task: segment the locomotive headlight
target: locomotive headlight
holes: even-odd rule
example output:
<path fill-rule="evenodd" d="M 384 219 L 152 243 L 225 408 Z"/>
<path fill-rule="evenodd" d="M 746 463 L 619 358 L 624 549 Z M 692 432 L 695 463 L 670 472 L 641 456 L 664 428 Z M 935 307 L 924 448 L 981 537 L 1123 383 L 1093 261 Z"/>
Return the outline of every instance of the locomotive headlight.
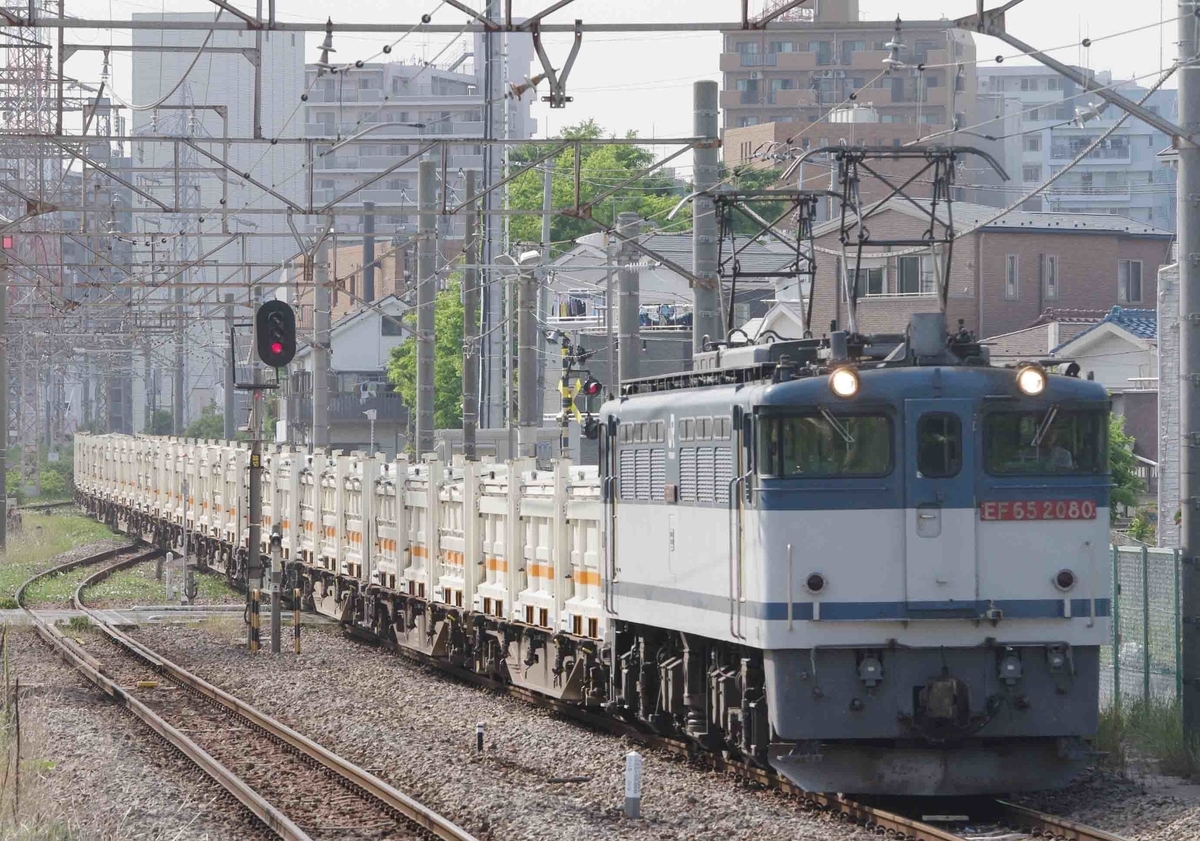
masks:
<path fill-rule="evenodd" d="M 1038 365 L 1026 365 L 1019 369 L 1017 375 L 1017 384 L 1021 392 L 1029 396 L 1039 396 L 1044 390 L 1047 382 L 1046 372 Z"/>
<path fill-rule="evenodd" d="M 850 368 L 839 368 L 830 375 L 829 381 L 831 390 L 839 397 L 848 398 L 855 396 L 859 389 L 859 377 L 856 371 Z"/>

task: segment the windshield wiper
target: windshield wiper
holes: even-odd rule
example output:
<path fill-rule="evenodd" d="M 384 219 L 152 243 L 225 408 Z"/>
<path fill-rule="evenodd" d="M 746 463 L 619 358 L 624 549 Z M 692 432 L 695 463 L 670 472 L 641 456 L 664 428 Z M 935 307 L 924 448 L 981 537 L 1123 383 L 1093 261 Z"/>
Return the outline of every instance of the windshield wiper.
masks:
<path fill-rule="evenodd" d="M 1029 447 L 1036 448 L 1039 446 L 1052 425 L 1056 417 L 1059 410 L 1058 405 L 1054 405 L 1047 411 L 1046 415 L 1040 423 L 1037 431 Z"/>
<path fill-rule="evenodd" d="M 826 420 L 838 433 L 842 438 L 846 444 L 850 445 L 854 444 L 855 440 L 852 434 L 824 407 L 820 407 L 820 411 L 822 415 Z"/>

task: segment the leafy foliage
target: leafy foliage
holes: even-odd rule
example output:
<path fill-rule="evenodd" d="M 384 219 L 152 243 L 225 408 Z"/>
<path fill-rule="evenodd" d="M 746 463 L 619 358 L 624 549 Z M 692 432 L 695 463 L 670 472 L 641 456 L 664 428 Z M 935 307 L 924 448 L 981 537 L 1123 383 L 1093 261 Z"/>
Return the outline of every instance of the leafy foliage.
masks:
<path fill-rule="evenodd" d="M 461 426 L 462 410 L 462 346 L 463 312 L 460 281 L 453 280 L 435 297 L 435 373 L 435 427 L 444 429 Z M 388 378 L 412 414 L 416 409 L 416 339 L 411 334 L 406 340 L 392 349 L 387 368 Z M 411 309 L 401 318 L 410 331 L 415 329 L 416 309 Z"/>
<path fill-rule="evenodd" d="M 741 168 L 731 177 L 731 172 L 722 167 L 720 179 L 730 178 L 731 185 L 740 190 L 756 190 L 783 187 L 779 182 L 784 170 L 777 168 Z M 774 222 L 788 208 L 785 202 L 754 202 L 753 211 L 769 222 Z M 740 214 L 735 214 L 733 224 L 735 235 L 754 236 L 761 234 L 762 226 Z M 794 218 L 780 221 L 779 228 L 796 228 Z"/>
<path fill-rule="evenodd" d="M 1124 417 L 1112 413 L 1109 420 L 1108 454 L 1109 470 L 1114 485 L 1110 495 L 1110 515 L 1115 519 L 1117 506 L 1121 505 L 1131 508 L 1137 507 L 1138 494 L 1144 487 L 1135 470 L 1135 461 L 1132 448 L 1134 443 L 1134 438 L 1126 433 L 1124 427 Z"/>
<path fill-rule="evenodd" d="M 648 149 L 637 145 L 617 146 L 580 146 L 580 184 L 581 202 L 586 203 L 655 162 L 655 155 Z M 598 202 L 592 210 L 592 216 L 599 223 L 614 225 L 619 212 L 636 211 L 645 219 L 653 218 L 663 221 L 685 192 L 663 173 L 655 172 L 620 189 L 613 195 Z M 521 174 L 509 184 L 509 201 L 512 208 L 537 211 L 543 208 L 544 177 L 540 167 Z M 574 206 L 574 151 L 569 149 L 555 157 L 551 189 L 554 207 L 561 208 Z M 557 215 L 551 219 L 551 241 L 563 243 L 597 231 L 596 226 L 584 220 Z M 539 243 L 541 239 L 541 218 L 537 216 L 514 216 L 509 224 L 513 242 Z M 606 135 L 606 131 L 591 118 L 577 125 L 567 127 L 559 134 L 558 139 L 596 139 Z M 519 147 L 509 157 L 513 165 L 527 164 L 551 150 L 544 145 Z M 690 205 L 686 205 L 672 221 L 672 228 L 686 229 L 690 224 Z M 636 134 L 629 132 L 626 137 L 635 138 Z"/>
<path fill-rule="evenodd" d="M 223 414 L 219 409 L 214 400 L 202 409 L 200 417 L 191 423 L 185 430 L 185 436 L 189 438 L 208 439 L 224 439 L 224 425 Z"/>
<path fill-rule="evenodd" d="M 1130 524 L 1128 532 L 1130 537 L 1144 543 L 1155 543 L 1157 530 L 1157 510 L 1153 505 L 1139 509 Z"/>
<path fill-rule="evenodd" d="M 145 433 L 153 435 L 171 435 L 174 429 L 172 412 L 162 409 L 154 411 L 146 426 Z"/>

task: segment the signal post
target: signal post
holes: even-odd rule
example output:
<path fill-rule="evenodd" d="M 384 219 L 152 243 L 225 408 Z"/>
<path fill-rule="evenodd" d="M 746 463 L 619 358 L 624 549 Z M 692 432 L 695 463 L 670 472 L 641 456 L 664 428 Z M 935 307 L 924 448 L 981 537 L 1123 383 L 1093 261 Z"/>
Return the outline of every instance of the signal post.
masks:
<path fill-rule="evenodd" d="M 262 587 L 261 541 L 262 535 L 262 396 L 264 391 L 277 388 L 277 384 L 260 383 L 259 370 L 255 365 L 251 383 L 236 385 L 238 389 L 253 391 L 249 424 L 251 447 L 249 486 L 249 527 L 246 578 L 248 599 Z M 275 299 L 262 305 L 257 310 L 254 325 L 255 346 L 259 360 L 277 370 L 286 367 L 294 357 L 296 348 L 295 315 L 290 305 Z M 272 575 L 272 651 L 278 651 L 279 599 L 278 575 Z M 248 638 L 253 650 L 257 650 L 257 629 L 251 625 Z M 274 564 L 276 555 L 273 551 L 272 558 Z"/>

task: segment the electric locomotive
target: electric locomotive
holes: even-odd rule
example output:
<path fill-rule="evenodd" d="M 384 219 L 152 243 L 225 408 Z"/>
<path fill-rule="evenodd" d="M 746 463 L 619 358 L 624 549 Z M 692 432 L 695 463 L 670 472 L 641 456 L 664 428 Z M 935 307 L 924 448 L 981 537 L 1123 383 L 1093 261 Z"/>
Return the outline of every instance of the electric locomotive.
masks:
<path fill-rule="evenodd" d="M 602 472 L 615 478 L 605 505 L 611 564 L 606 577 L 613 663 L 613 704 L 654 727 L 680 730 L 712 748 L 734 749 L 770 765 L 807 790 L 922 795 L 1004 792 L 1065 786 L 1088 760 L 1086 739 L 1097 732 L 1100 646 L 1109 640 L 1107 392 L 1097 383 L 1049 373 L 1038 364 L 999 369 L 964 331 L 947 337 L 943 315 L 916 315 L 906 335 L 855 344 L 845 336 L 716 350 L 698 357 L 690 374 L 633 381 L 602 410 L 607 420 Z"/>

